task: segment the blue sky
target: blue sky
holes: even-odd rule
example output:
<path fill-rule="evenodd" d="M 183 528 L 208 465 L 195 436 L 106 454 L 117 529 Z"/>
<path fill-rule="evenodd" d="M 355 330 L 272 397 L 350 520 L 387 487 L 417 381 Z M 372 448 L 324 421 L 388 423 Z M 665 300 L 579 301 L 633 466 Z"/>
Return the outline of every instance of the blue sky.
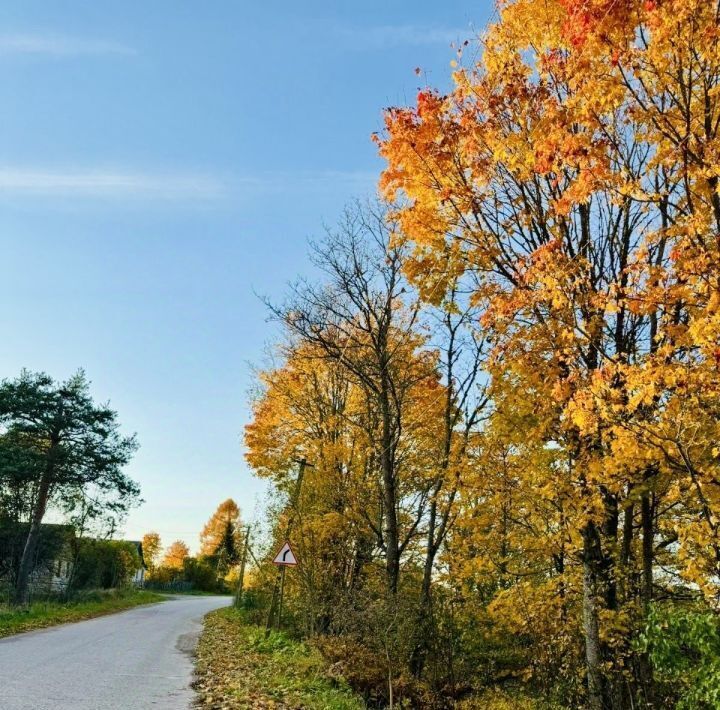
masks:
<path fill-rule="evenodd" d="M 432 85 L 447 85 L 453 41 L 468 38 L 488 20 L 492 3 L 382 2 L 345 3 L 322 1 L 259 3 L 225 0 L 204 3 L 174 0 L 110 2 L 10 0 L 0 6 L 0 312 L 1 323 L 0 376 L 12 377 L 25 367 L 63 378 L 81 366 L 89 373 L 97 399 L 112 401 L 127 431 L 136 431 L 142 446 L 128 472 L 141 483 L 146 504 L 131 514 L 125 532 L 133 538 L 155 528 L 167 543 L 180 537 L 196 548 L 199 530 L 220 501 L 231 496 L 251 518 L 264 489 L 244 464 L 241 433 L 248 420 L 248 390 L 252 385 L 251 363 L 259 363 L 274 332 L 256 293 L 280 297 L 287 282 L 309 271 L 305 241 L 333 222 L 348 199 L 372 193 L 381 164 L 369 135 L 380 128 L 382 107 L 411 102 L 422 80 L 413 70 L 420 66 Z"/>

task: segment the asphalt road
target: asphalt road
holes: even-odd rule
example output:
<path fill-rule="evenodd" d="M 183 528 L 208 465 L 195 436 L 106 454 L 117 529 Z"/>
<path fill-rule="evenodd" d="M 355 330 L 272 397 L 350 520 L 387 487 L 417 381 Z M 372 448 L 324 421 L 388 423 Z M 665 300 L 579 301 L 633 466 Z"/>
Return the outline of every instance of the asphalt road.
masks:
<path fill-rule="evenodd" d="M 160 710 L 182 710 L 190 707 L 193 697 L 190 687 L 193 671 L 192 653 L 202 628 L 202 619 L 207 612 L 230 603 L 230 597 L 188 596 L 103 617 L 0 639 L 0 709 L 8 710 L 133 710 L 150 708 Z"/>

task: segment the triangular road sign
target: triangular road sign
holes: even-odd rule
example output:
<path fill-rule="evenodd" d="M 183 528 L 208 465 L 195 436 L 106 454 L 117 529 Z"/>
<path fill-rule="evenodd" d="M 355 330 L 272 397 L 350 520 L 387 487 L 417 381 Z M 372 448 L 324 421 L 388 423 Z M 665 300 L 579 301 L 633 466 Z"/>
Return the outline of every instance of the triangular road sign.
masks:
<path fill-rule="evenodd" d="M 298 563 L 294 553 L 290 546 L 289 542 L 286 541 L 273 560 L 273 564 L 283 566 L 296 566 Z"/>

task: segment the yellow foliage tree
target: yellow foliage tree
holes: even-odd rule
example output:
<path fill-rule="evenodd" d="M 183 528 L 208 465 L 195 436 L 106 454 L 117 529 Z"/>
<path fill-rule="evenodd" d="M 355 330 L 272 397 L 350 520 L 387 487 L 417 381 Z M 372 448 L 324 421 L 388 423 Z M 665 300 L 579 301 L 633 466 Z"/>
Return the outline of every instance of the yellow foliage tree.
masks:
<path fill-rule="evenodd" d="M 175 540 L 166 550 L 162 562 L 163 566 L 173 569 L 182 570 L 184 562 L 190 555 L 189 549 L 186 543 L 181 540 Z"/>
<path fill-rule="evenodd" d="M 156 566 L 160 558 L 162 547 L 160 536 L 157 532 L 147 532 L 142 539 L 142 548 L 144 561 L 149 570 L 153 570 Z"/>
<path fill-rule="evenodd" d="M 233 499 L 229 498 L 221 503 L 205 525 L 200 535 L 200 553 L 204 555 L 216 555 L 223 546 L 228 546 L 232 540 L 235 554 L 241 545 L 241 520 L 240 509 Z"/>
<path fill-rule="evenodd" d="M 568 565 L 557 597 L 580 579 L 582 599 L 574 620 L 583 630 L 587 673 L 587 705 L 592 708 L 624 706 L 631 651 L 627 646 L 628 621 L 653 599 L 657 585 L 670 589 L 667 568 L 702 588 L 713 601 L 718 569 L 717 416 L 720 197 L 718 193 L 718 107 L 716 86 L 720 75 L 718 20 L 714 4 L 700 1 L 519 0 L 501 4 L 500 20 L 484 36 L 481 61 L 455 72 L 455 88 L 447 95 L 422 89 L 415 107 L 389 110 L 385 135 L 376 138 L 388 165 L 381 183 L 389 198 L 401 200 L 395 216 L 400 238 L 414 250 L 407 271 L 427 299 L 436 302 L 459 272 L 470 270 L 477 277 L 474 298 L 494 348 L 490 365 L 494 402 L 529 402 L 539 416 L 522 421 L 525 445 L 553 450 L 562 462 L 562 477 L 557 466 L 521 467 L 512 483 L 528 493 L 542 490 L 562 513 Z M 511 527 L 535 528 L 548 517 L 533 509 Z M 504 505 L 492 490 L 476 504 L 501 513 Z M 553 578 L 550 571 L 534 577 L 534 590 L 542 589 Z M 639 670 L 638 683 L 644 683 L 648 671 Z"/>

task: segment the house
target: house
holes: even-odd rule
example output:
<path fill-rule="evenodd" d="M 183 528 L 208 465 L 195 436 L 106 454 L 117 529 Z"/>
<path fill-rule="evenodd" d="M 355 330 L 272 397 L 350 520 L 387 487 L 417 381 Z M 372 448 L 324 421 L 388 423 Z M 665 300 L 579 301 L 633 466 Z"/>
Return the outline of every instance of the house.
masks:
<path fill-rule="evenodd" d="M 32 593 L 59 593 L 65 591 L 70 583 L 73 571 L 75 531 L 71 525 L 43 524 L 40 528 L 40 533 L 29 582 Z M 23 523 L 6 522 L 0 525 L 0 587 L 11 587 L 16 577 L 28 532 L 28 525 Z"/>
<path fill-rule="evenodd" d="M 75 531 L 72 526 L 66 525 L 45 524 L 41 526 L 40 539 L 34 567 L 30 577 L 30 584 L 33 591 L 41 593 L 57 593 L 64 592 L 71 582 L 74 560 L 74 547 Z"/>
<path fill-rule="evenodd" d="M 126 541 L 127 543 L 136 547 L 140 561 L 140 567 L 136 569 L 131 581 L 134 587 L 144 587 L 144 579 L 147 568 L 143 554 L 142 541 Z"/>
<path fill-rule="evenodd" d="M 33 594 L 48 595 L 64 593 L 71 585 L 77 589 L 111 588 L 128 584 L 143 588 L 146 568 L 141 541 L 108 540 L 77 537 L 74 528 L 68 525 L 42 524 L 29 584 Z M 28 524 L 0 521 L 0 592 L 14 586 L 28 532 Z"/>

